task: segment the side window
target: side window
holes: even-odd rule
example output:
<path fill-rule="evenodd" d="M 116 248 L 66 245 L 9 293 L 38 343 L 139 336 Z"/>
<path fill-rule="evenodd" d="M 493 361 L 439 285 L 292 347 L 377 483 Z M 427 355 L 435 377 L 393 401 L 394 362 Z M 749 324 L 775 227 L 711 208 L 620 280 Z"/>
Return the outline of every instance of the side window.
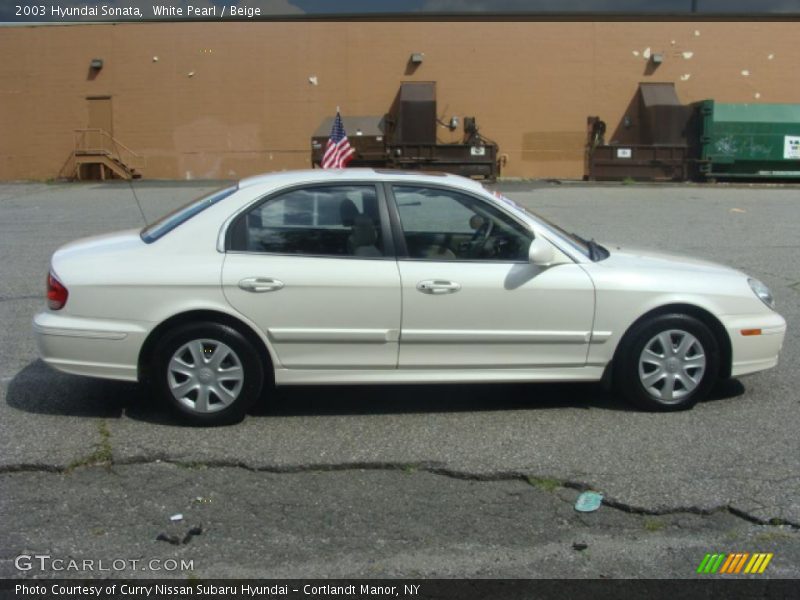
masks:
<path fill-rule="evenodd" d="M 323 256 L 382 257 L 384 250 L 377 194 L 374 186 L 326 186 L 293 190 L 269 199 L 238 218 L 232 229 L 229 244 L 231 250 L 253 252 Z"/>
<path fill-rule="evenodd" d="M 533 237 L 532 233 L 516 221 L 488 203 L 472 196 L 442 189 L 411 186 L 392 186 L 400 217 L 409 257 L 418 259 L 445 260 L 527 261 L 529 247 Z"/>

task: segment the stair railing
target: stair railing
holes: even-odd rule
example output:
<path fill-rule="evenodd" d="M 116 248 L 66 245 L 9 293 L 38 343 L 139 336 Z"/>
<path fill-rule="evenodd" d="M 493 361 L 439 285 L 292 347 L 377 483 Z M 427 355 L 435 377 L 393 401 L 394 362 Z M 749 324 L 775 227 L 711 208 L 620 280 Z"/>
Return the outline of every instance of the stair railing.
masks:
<path fill-rule="evenodd" d="M 81 155 L 103 155 L 119 162 L 130 170 L 141 170 L 144 166 L 144 158 L 115 138 L 105 130 L 97 128 L 74 129 L 75 139 L 74 152 L 76 156 Z"/>

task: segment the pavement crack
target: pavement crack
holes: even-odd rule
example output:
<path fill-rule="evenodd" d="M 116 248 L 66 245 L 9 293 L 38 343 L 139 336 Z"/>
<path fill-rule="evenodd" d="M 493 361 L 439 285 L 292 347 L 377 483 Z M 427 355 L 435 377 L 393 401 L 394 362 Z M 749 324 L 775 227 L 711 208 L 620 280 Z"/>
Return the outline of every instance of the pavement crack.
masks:
<path fill-rule="evenodd" d="M 15 463 L 17 464 L 12 464 L 0 466 L 0 475 L 23 473 L 33 473 L 37 472 L 48 473 L 62 473 L 66 472 L 66 468 L 62 466 L 37 463 Z"/>
<path fill-rule="evenodd" d="M 101 466 L 107 469 L 122 466 L 137 466 L 157 464 L 167 464 L 186 469 L 239 469 L 254 473 L 282 474 L 325 473 L 356 471 L 391 471 L 411 475 L 421 472 L 455 479 L 489 483 L 512 481 L 522 482 L 549 493 L 560 487 L 577 491 L 584 491 L 598 488 L 583 482 L 536 476 L 519 471 L 476 473 L 448 468 L 437 462 L 396 463 L 386 462 L 325 463 L 298 465 L 272 465 L 254 466 L 237 460 L 184 461 L 162 455 L 143 455 L 114 460 L 111 454 L 109 436 L 102 431 L 105 424 L 101 423 L 98 428 L 102 438 L 96 450 L 91 456 L 94 460 L 73 462 L 68 466 L 37 463 L 19 463 L 0 466 L 0 475 L 38 472 L 45 473 L 69 474 L 79 467 L 88 468 Z M 662 516 L 684 514 L 708 516 L 720 513 L 726 513 L 753 524 L 764 526 L 787 527 L 793 530 L 800 530 L 800 523 L 777 517 L 762 518 L 729 505 L 706 508 L 691 506 L 648 508 L 631 504 L 606 496 L 603 500 L 603 506 L 629 514 L 647 516 Z"/>
<path fill-rule="evenodd" d="M 103 466 L 109 469 L 113 463 L 113 456 L 111 442 L 111 435 L 105 420 L 100 420 L 97 426 L 99 437 L 99 441 L 93 445 L 94 449 L 90 454 L 72 461 L 64 470 L 65 473 L 70 473 L 75 469 L 80 467 L 95 466 Z"/>
<path fill-rule="evenodd" d="M 800 530 L 800 523 L 795 522 L 775 517 L 767 519 L 761 518 L 729 505 L 725 505 L 709 508 L 704 508 L 693 506 L 686 506 L 650 509 L 625 503 L 614 499 L 604 498 L 602 504 L 626 513 L 647 516 L 664 516 L 682 514 L 691 514 L 705 516 L 726 512 L 736 517 L 757 525 L 772 526 L 786 526 L 792 529 Z"/>

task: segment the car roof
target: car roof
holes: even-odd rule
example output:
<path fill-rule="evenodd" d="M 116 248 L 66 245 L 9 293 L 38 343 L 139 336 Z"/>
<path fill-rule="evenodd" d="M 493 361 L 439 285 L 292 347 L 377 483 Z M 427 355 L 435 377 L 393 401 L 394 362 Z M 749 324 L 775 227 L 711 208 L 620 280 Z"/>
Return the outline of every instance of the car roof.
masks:
<path fill-rule="evenodd" d="M 286 185 L 310 183 L 321 183 L 341 181 L 359 181 L 372 182 L 383 181 L 436 184 L 446 184 L 470 190 L 485 190 L 479 182 L 452 174 L 399 170 L 359 168 L 348 168 L 346 169 L 314 169 L 276 172 L 254 176 L 243 179 L 239 182 L 239 189 L 262 185 L 267 185 L 271 187 L 281 187 Z"/>

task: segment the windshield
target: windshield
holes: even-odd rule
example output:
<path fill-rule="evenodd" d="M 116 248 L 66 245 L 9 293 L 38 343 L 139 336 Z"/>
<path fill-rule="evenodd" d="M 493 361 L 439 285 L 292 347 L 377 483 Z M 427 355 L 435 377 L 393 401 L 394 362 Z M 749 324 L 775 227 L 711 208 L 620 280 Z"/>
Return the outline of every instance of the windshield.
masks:
<path fill-rule="evenodd" d="M 498 192 L 492 192 L 495 197 L 515 209 L 524 213 L 535 220 L 543 227 L 556 235 L 567 243 L 573 248 L 588 258 L 594 260 L 590 242 L 579 236 L 573 233 L 568 232 L 556 224 L 529 209 L 517 203 Z"/>
<path fill-rule="evenodd" d="M 234 185 L 213 192 L 198 199 L 190 201 L 189 203 L 170 212 L 152 224 L 147 226 L 141 231 L 140 235 L 143 241 L 149 244 L 155 241 L 209 207 L 233 194 L 239 187 Z"/>

